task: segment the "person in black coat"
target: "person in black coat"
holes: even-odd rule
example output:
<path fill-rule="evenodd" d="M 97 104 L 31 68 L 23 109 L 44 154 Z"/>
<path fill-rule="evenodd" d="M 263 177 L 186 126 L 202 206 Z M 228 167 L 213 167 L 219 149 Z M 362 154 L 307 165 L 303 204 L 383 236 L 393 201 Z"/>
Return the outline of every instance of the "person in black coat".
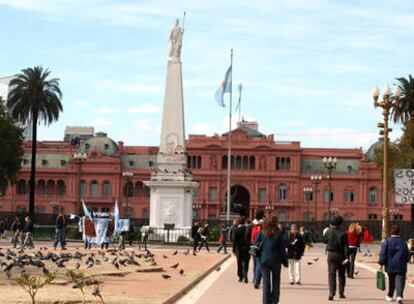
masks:
<path fill-rule="evenodd" d="M 250 257 L 249 253 L 250 247 L 250 235 L 248 227 L 246 226 L 246 222 L 244 217 L 240 217 L 238 221 L 238 226 L 235 230 L 234 234 L 233 247 L 233 252 L 237 259 L 237 274 L 240 282 L 245 281 L 243 282 L 248 283 L 248 269 Z"/>
<path fill-rule="evenodd" d="M 298 231 L 297 227 L 294 223 L 291 227 L 291 230 L 288 236 L 287 243 L 287 255 L 289 266 L 289 276 L 290 284 L 293 285 L 295 284 L 300 285 L 301 283 L 301 259 L 304 253 L 305 247 L 303 239 L 301 235 Z"/>
<path fill-rule="evenodd" d="M 25 248 L 25 247 L 34 248 L 33 240 L 34 230 L 34 224 L 30 217 L 26 215 L 25 220 L 24 229 L 23 229 L 25 236 L 22 247 Z"/>
<path fill-rule="evenodd" d="M 11 230 L 13 234 L 12 239 L 13 247 L 16 248 L 18 243 L 22 244 L 23 225 L 19 217 L 19 216 L 16 215 L 15 219 L 12 223 L 11 228 Z"/>
<path fill-rule="evenodd" d="M 54 249 L 56 249 L 59 243 L 60 243 L 62 251 L 63 250 L 65 250 L 65 241 L 66 223 L 65 218 L 63 214 L 61 213 L 57 216 L 55 224 L 55 234 Z"/>
<path fill-rule="evenodd" d="M 193 255 L 196 255 L 197 248 L 200 240 L 200 236 L 198 232 L 199 227 L 199 223 L 197 222 L 195 222 L 192 227 L 191 230 L 191 235 L 193 243 Z"/>

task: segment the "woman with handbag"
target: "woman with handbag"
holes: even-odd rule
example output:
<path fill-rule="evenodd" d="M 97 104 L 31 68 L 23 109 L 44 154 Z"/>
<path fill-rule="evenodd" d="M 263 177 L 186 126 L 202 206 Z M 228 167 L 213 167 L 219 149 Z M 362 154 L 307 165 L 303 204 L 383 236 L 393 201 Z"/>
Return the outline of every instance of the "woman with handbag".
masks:
<path fill-rule="evenodd" d="M 393 299 L 394 291 L 396 291 L 396 299 L 398 304 L 403 304 L 403 294 L 406 280 L 407 266 L 410 260 L 409 250 L 406 242 L 399 237 L 400 230 L 398 225 L 392 225 L 390 231 L 391 236 L 383 242 L 380 253 L 379 262 L 382 271 L 384 265 L 389 279 L 389 289 L 385 300 L 392 303 Z"/>
<path fill-rule="evenodd" d="M 220 227 L 220 234 L 219 241 L 220 245 L 217 250 L 217 253 L 220 253 L 221 250 L 224 249 L 224 254 L 227 254 L 227 247 L 226 238 L 227 232 L 229 228 L 227 227 L 223 224 L 221 224 Z"/>
<path fill-rule="evenodd" d="M 276 214 L 272 214 L 264 219 L 262 231 L 256 236 L 255 244 L 260 244 L 260 249 L 258 253 L 263 277 L 263 304 L 275 304 L 279 303 L 280 293 L 280 284 L 281 266 L 288 267 L 288 263 L 285 246 L 284 235 L 279 231 L 278 224 L 278 219 Z"/>

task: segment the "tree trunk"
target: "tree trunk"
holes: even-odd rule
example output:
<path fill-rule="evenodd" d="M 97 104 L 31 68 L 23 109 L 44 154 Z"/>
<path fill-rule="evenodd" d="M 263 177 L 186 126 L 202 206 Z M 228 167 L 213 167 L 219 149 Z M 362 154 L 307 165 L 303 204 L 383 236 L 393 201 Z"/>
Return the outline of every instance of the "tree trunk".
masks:
<path fill-rule="evenodd" d="M 35 181 L 36 171 L 36 157 L 37 135 L 37 123 L 38 117 L 37 113 L 32 113 L 32 139 L 31 160 L 31 164 L 30 183 L 29 188 L 30 186 L 29 207 L 29 214 L 32 219 L 34 219 L 35 203 L 35 187 L 36 179 Z"/>

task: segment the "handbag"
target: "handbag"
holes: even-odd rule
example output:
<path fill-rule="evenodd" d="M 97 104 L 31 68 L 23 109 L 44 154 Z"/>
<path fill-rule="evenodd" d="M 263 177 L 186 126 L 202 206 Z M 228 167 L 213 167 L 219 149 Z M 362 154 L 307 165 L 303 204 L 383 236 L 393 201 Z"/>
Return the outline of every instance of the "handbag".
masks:
<path fill-rule="evenodd" d="M 251 247 L 249 251 L 249 254 L 254 257 L 259 257 L 261 253 L 262 246 L 262 242 L 261 240 L 262 236 L 261 231 L 258 237 L 255 241 L 253 245 Z"/>
<path fill-rule="evenodd" d="M 224 236 L 220 236 L 219 239 L 219 243 L 224 244 L 225 243 L 225 239 Z"/>
<path fill-rule="evenodd" d="M 378 290 L 384 291 L 386 288 L 385 275 L 383 271 L 377 271 L 376 282 L 376 286 Z"/>

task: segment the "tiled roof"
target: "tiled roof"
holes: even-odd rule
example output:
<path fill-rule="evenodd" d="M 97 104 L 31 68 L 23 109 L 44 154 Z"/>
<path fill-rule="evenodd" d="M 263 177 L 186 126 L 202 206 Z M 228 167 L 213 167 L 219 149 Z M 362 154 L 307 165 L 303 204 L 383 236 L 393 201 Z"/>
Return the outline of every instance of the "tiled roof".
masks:
<path fill-rule="evenodd" d="M 233 130 L 232 129 L 232 133 L 237 130 L 240 130 L 244 132 L 250 137 L 267 137 L 264 134 L 258 131 L 248 127 L 242 126 L 241 126 L 237 128 Z M 228 136 L 229 131 L 225 133 L 223 133 L 222 136 Z"/>
<path fill-rule="evenodd" d="M 156 167 L 156 162 L 157 156 L 155 155 L 121 155 L 122 168 L 125 169 L 151 169 Z"/>
<path fill-rule="evenodd" d="M 66 154 L 61 154 L 57 153 L 53 154 L 48 154 L 38 153 L 36 156 L 36 167 L 39 168 L 66 168 L 71 157 L 70 153 Z M 26 153 L 23 158 L 22 167 L 25 168 L 30 168 L 31 164 L 31 153 Z"/>
<path fill-rule="evenodd" d="M 356 159 L 338 159 L 337 165 L 333 172 L 340 174 L 358 174 L 359 172 L 360 160 Z M 322 174 L 326 173 L 322 159 L 305 159 L 307 158 L 301 160 L 301 174 Z"/>

